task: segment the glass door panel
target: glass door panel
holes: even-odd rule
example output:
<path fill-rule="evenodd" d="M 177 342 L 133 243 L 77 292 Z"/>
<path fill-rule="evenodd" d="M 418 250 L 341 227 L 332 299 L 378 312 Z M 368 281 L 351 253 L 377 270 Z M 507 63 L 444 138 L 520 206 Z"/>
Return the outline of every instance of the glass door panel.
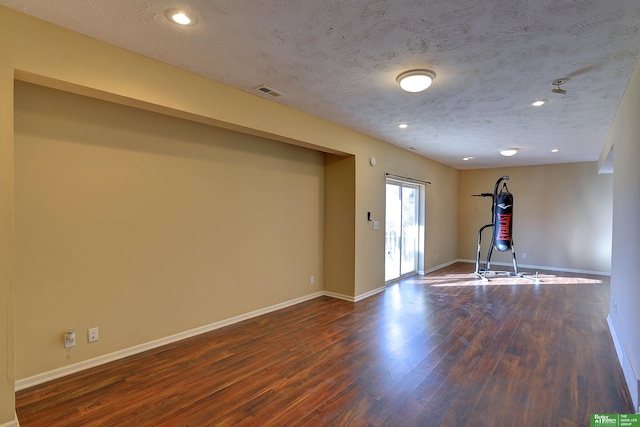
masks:
<path fill-rule="evenodd" d="M 395 280 L 405 275 L 413 274 L 417 271 L 419 236 L 419 188 L 414 185 L 388 180 L 386 186 L 385 244 L 385 281 Z"/>
<path fill-rule="evenodd" d="M 401 264 L 400 275 L 416 273 L 418 240 L 418 235 L 416 202 L 418 195 L 416 188 L 402 187 L 402 217 Z"/>
<path fill-rule="evenodd" d="M 401 187 L 397 185 L 386 184 L 386 204 L 385 227 L 385 281 L 393 280 L 400 276 L 400 242 L 402 231 L 402 218 Z"/>

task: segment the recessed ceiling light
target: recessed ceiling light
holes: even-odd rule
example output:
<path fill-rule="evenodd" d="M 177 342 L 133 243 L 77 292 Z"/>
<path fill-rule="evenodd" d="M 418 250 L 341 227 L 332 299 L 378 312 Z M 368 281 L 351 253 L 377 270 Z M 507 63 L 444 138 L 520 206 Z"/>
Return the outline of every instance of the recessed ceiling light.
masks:
<path fill-rule="evenodd" d="M 185 11 L 181 10 L 174 9 L 170 9 L 165 12 L 165 17 L 171 22 L 178 24 L 182 26 L 192 26 L 197 23 L 197 19 L 192 15 Z"/>
<path fill-rule="evenodd" d="M 415 69 L 404 72 L 397 76 L 397 81 L 400 85 L 402 89 L 408 92 L 420 92 L 425 90 L 430 87 L 436 76 L 434 71 L 423 69 Z"/>
<path fill-rule="evenodd" d="M 474 159 L 474 157 L 465 157 L 461 160 L 466 161 L 468 161 Z"/>
<path fill-rule="evenodd" d="M 399 128 L 404 129 L 408 127 L 408 124 L 404 123 L 402 123 L 398 125 Z"/>
<path fill-rule="evenodd" d="M 533 106 L 538 107 L 543 105 L 548 102 L 546 99 L 541 99 L 534 101 L 532 104 Z"/>
<path fill-rule="evenodd" d="M 555 148 L 551 150 L 552 153 L 556 153 L 560 151 L 559 149 Z"/>
<path fill-rule="evenodd" d="M 518 149 L 514 149 L 509 149 L 501 151 L 500 154 L 503 156 L 510 157 L 515 155 L 518 151 Z"/>

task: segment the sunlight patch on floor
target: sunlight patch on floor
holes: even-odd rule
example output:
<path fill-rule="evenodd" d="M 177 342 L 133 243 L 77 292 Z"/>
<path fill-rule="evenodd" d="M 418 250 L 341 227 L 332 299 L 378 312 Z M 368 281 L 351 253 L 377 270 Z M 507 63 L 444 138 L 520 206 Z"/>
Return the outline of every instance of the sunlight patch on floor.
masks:
<path fill-rule="evenodd" d="M 506 274 L 492 274 L 488 275 L 488 280 L 476 279 L 473 273 L 462 273 L 448 274 L 437 276 L 426 276 L 414 279 L 417 283 L 438 287 L 467 286 L 502 286 L 525 285 L 543 286 L 546 284 L 563 284 L 567 285 L 586 284 L 599 284 L 604 282 L 602 280 L 590 278 L 582 277 L 568 273 L 562 276 L 551 273 L 538 274 L 536 279 L 536 273 L 523 272 L 524 277 L 511 276 Z"/>

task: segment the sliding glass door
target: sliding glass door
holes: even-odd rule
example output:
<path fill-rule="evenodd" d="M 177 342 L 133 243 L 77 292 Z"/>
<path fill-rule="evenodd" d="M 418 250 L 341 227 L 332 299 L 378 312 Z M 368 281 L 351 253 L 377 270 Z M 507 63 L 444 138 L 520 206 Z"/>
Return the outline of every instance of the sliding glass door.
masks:
<path fill-rule="evenodd" d="M 419 219 L 420 193 L 418 185 L 392 180 L 387 180 L 386 187 L 385 248 L 385 281 L 391 281 L 407 275 L 416 274 L 418 266 L 419 240 Z"/>

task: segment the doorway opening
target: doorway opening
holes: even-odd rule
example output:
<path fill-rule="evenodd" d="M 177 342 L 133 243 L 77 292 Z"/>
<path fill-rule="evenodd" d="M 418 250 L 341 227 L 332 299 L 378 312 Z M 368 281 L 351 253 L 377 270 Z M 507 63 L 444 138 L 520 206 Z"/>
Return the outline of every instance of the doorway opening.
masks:
<path fill-rule="evenodd" d="M 424 208 L 421 201 L 424 197 L 424 186 L 394 179 L 386 179 L 385 244 L 385 282 L 391 282 L 418 273 L 421 263 L 420 255 L 424 253 Z"/>

